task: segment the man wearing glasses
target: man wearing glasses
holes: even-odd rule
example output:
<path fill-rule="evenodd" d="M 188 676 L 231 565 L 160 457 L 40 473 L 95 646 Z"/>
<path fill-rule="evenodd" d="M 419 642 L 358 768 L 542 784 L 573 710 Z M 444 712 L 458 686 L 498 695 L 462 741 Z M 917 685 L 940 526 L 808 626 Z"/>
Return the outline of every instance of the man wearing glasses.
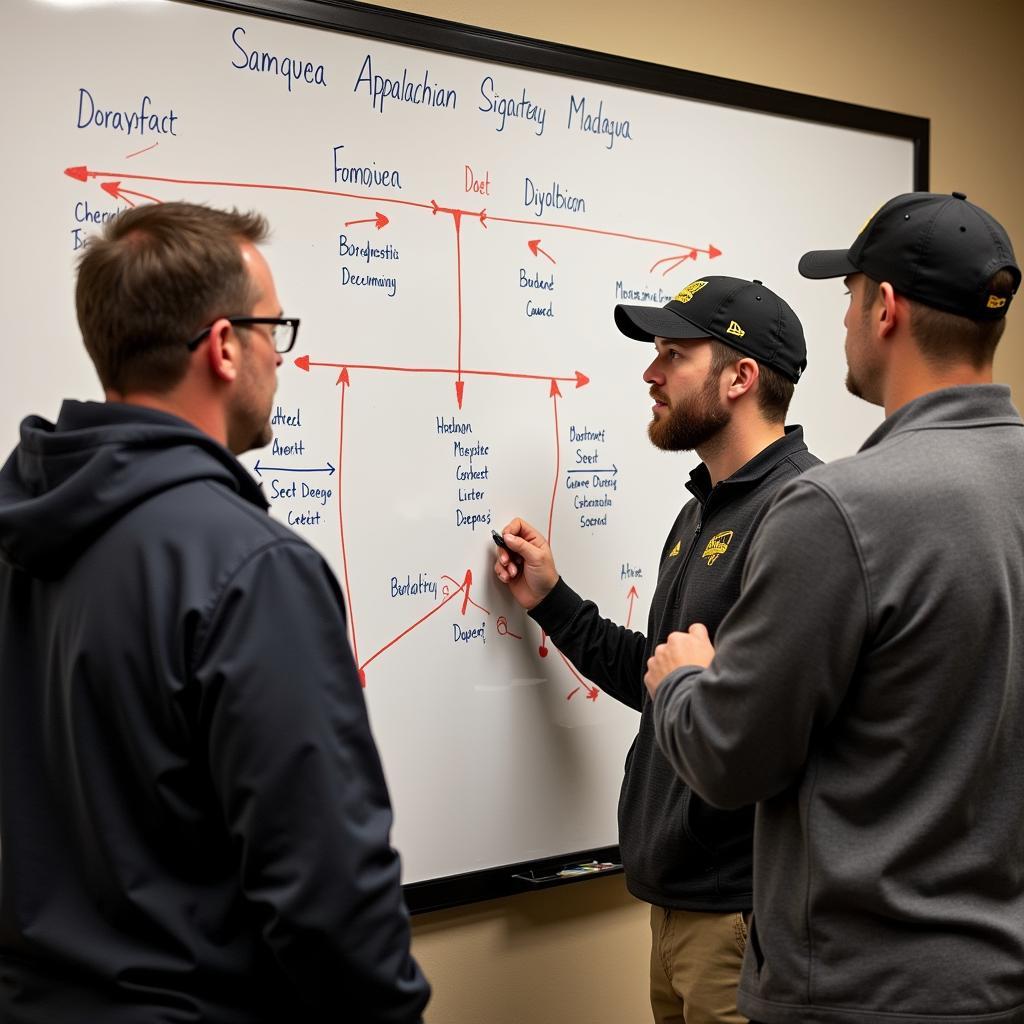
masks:
<path fill-rule="evenodd" d="M 389 845 L 390 804 L 347 639 L 342 595 L 327 565 L 304 541 L 266 515 L 267 501 L 235 455 L 268 443 L 277 369 L 294 343 L 299 321 L 283 317 L 270 269 L 257 247 L 267 234 L 262 217 L 172 202 L 136 208 L 119 216 L 84 250 L 77 281 L 78 323 L 108 401 L 63 403 L 56 424 L 30 415 L 0 479 L 0 1020 L 150 1024 L 173 1020 L 253 1022 L 344 1020 L 401 1024 L 419 1021 L 430 990 L 412 957 L 397 854 Z"/>

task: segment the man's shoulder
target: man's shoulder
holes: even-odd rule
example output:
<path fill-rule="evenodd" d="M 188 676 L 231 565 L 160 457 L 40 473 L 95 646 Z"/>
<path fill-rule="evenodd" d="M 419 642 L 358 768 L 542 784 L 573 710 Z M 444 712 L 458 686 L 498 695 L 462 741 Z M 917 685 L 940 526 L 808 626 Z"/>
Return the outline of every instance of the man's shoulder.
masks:
<path fill-rule="evenodd" d="M 774 480 L 783 481 L 792 479 L 824 465 L 823 461 L 808 449 L 804 448 L 788 454 L 773 467 L 770 475 Z"/>
<path fill-rule="evenodd" d="M 900 479 L 900 459 L 894 452 L 883 449 L 869 449 L 826 463 L 819 463 L 785 481 L 777 496 L 777 504 L 786 504 L 790 515 L 815 518 L 827 507 L 851 524 L 864 518 L 869 524 L 896 514 L 885 511 L 898 499 L 899 488 L 893 485 Z"/>
<path fill-rule="evenodd" d="M 804 446 L 785 455 L 777 460 L 760 479 L 750 495 L 749 500 L 757 506 L 771 502 L 782 488 L 792 481 L 822 466 L 822 461 Z"/>
<path fill-rule="evenodd" d="M 261 549 L 284 545 L 313 552 L 309 544 L 291 529 L 269 515 L 266 509 L 255 504 L 221 479 L 197 479 L 178 484 L 152 496 L 128 515 L 123 525 L 132 533 L 165 543 L 174 548 L 205 552 L 211 560 L 220 563 L 242 560 Z"/>

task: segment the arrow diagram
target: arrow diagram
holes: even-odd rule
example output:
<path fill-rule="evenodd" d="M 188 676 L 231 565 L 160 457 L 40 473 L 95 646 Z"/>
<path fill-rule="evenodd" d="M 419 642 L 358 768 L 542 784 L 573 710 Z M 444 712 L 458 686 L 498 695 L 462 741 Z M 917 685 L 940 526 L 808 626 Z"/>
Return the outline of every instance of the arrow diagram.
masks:
<path fill-rule="evenodd" d="M 629 590 L 627 596 L 629 601 L 627 618 L 625 626 L 629 628 L 635 601 L 639 596 L 634 584 Z"/>
<path fill-rule="evenodd" d="M 610 469 L 604 468 L 573 469 L 567 471 L 568 474 L 579 473 L 589 474 L 594 473 L 617 475 L 617 467 L 615 463 Z"/>
<path fill-rule="evenodd" d="M 534 255 L 543 254 L 552 264 L 556 264 L 556 261 L 550 254 L 540 247 L 540 239 L 536 239 L 528 241 L 528 247 Z"/>
<path fill-rule="evenodd" d="M 134 206 L 137 205 L 125 197 L 131 195 L 159 204 L 162 201 L 157 198 L 137 191 L 121 189 L 119 180 L 110 182 L 101 182 L 100 188 L 116 199 L 122 199 L 130 205 Z"/>
<path fill-rule="evenodd" d="M 360 224 L 369 223 L 375 223 L 378 231 L 389 223 L 389 218 L 378 211 L 373 218 L 364 219 L 345 222 L 344 226 L 348 227 Z"/>
<path fill-rule="evenodd" d="M 301 474 L 310 473 L 326 473 L 331 477 L 335 472 L 335 467 L 328 461 L 324 467 L 293 467 L 283 466 L 279 467 L 265 466 L 262 465 L 258 459 L 254 467 L 254 471 L 258 476 L 262 476 L 264 472 L 287 473 L 297 473 Z"/>

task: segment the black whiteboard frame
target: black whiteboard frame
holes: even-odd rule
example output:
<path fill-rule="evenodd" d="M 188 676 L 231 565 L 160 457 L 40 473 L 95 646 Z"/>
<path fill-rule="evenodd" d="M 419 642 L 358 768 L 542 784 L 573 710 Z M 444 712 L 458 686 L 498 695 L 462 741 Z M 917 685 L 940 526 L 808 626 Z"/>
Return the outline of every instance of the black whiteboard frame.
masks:
<path fill-rule="evenodd" d="M 913 144 L 913 189 L 928 190 L 930 173 L 930 123 L 928 119 L 690 71 L 345 0 L 175 0 L 190 5 L 222 9 L 407 45 L 419 48 L 709 103 L 904 139 Z M 622 871 L 618 868 L 579 876 L 557 877 L 558 868 L 586 861 L 619 862 L 618 846 L 607 846 L 408 884 L 402 887 L 411 913 L 422 913 L 567 884 Z M 546 881 L 526 881 L 531 874 Z"/>

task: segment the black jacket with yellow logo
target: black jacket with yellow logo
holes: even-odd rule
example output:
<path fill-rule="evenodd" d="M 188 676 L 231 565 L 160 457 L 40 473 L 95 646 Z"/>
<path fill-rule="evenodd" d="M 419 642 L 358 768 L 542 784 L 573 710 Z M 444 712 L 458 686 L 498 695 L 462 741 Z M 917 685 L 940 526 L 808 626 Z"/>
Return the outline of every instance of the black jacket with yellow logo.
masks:
<path fill-rule="evenodd" d="M 596 605 L 579 597 L 563 580 L 530 614 L 578 669 L 616 699 L 641 712 L 640 729 L 627 756 L 619 806 L 620 847 L 629 889 L 636 897 L 662 907 L 699 911 L 728 912 L 751 909 L 753 807 L 724 812 L 707 805 L 681 781 L 656 744 L 651 703 L 643 683 L 647 660 L 668 634 L 698 621 L 706 625 L 713 641 L 718 625 L 738 597 L 747 551 L 760 521 L 781 485 L 821 462 L 806 449 L 801 427 L 791 426 L 783 436 L 714 488 L 703 463 L 691 473 L 687 488 L 695 496 L 682 508 L 665 542 L 646 635 L 602 618 Z"/>

